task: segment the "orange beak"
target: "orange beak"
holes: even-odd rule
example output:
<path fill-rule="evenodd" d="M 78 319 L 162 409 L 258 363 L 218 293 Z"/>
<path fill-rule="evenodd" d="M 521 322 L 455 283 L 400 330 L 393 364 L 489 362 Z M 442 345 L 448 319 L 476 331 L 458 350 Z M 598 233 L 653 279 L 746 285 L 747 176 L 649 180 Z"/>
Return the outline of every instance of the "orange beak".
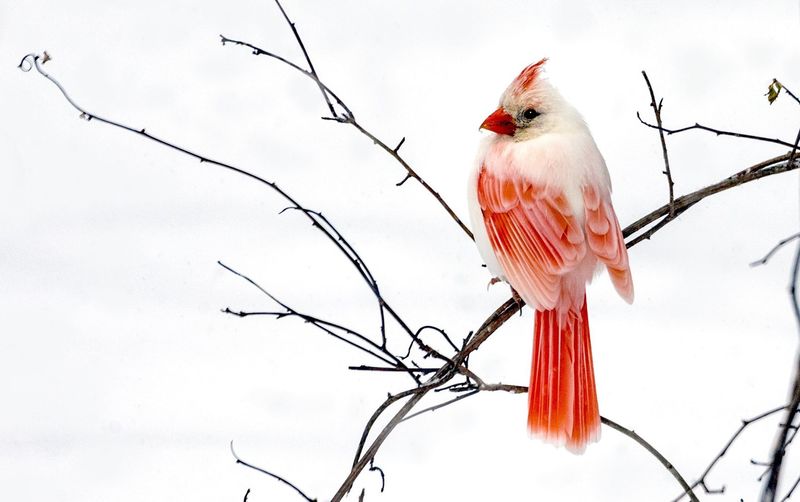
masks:
<path fill-rule="evenodd" d="M 486 129 L 496 133 L 510 136 L 514 134 L 517 128 L 513 118 L 501 107 L 498 108 L 481 123 L 480 129 Z"/>

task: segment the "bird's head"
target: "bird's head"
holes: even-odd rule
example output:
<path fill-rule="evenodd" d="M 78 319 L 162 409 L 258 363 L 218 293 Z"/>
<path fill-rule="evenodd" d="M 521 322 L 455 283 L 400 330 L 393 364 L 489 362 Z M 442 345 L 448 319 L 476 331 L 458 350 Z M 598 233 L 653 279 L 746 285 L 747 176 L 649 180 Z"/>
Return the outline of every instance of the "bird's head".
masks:
<path fill-rule="evenodd" d="M 512 82 L 501 97 L 499 107 L 483 121 L 480 128 L 489 130 L 499 135 L 509 136 L 516 141 L 524 141 L 575 124 L 583 124 L 582 119 L 549 82 L 541 76 L 547 57 L 526 67 Z"/>

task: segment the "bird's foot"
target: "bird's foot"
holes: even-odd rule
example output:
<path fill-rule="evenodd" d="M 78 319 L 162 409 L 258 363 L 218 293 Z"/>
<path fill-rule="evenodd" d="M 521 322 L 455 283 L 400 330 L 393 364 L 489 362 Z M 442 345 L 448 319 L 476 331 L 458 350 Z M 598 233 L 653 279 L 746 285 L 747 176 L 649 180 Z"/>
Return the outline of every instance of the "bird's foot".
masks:
<path fill-rule="evenodd" d="M 513 287 L 511 287 L 512 297 L 512 298 L 519 307 L 520 309 L 520 313 L 521 315 L 521 310 L 525 303 L 524 301 L 518 293 Z"/>

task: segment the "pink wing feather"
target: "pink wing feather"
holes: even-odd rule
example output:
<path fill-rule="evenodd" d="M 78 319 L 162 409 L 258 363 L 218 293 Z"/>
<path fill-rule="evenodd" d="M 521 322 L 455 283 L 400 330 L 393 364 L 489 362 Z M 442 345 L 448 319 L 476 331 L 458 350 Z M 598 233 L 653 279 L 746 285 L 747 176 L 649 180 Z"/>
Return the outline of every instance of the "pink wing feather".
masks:
<path fill-rule="evenodd" d="M 596 186 L 587 185 L 583 187 L 583 195 L 585 210 L 585 229 L 587 241 L 590 249 L 607 268 L 610 277 L 619 295 L 629 303 L 632 303 L 634 295 L 633 286 L 629 265 L 627 251 L 617 217 L 611 204 L 609 191 L 600 192 Z"/>
<path fill-rule="evenodd" d="M 519 177 L 502 178 L 481 168 L 478 177 L 477 195 L 490 243 L 508 281 L 525 301 L 536 307 L 534 343 L 529 392 L 528 428 L 531 432 L 577 452 L 583 451 L 587 444 L 600 438 L 600 419 L 593 368 L 588 317 L 584 292 L 585 282 L 591 278 L 591 267 L 580 267 L 584 260 L 596 258 L 606 266 L 612 281 L 620 295 L 630 303 L 633 298 L 633 288 L 624 241 L 607 189 L 591 184 L 582 187 L 584 207 L 583 223 L 573 212 L 563 192 L 551 186 L 534 184 Z"/>
<path fill-rule="evenodd" d="M 526 302 L 548 309 L 555 309 L 561 297 L 561 277 L 576 267 L 586 255 L 586 244 L 583 230 L 561 191 L 547 186 L 535 185 L 521 179 L 501 179 L 482 168 L 478 178 L 478 198 L 490 242 L 508 280 Z"/>

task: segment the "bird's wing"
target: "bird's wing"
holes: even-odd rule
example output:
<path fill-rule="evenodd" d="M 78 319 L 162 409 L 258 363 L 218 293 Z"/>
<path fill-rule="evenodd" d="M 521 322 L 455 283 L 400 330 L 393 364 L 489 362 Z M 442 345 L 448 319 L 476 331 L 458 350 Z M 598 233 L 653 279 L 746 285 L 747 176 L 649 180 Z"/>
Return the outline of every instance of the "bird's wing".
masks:
<path fill-rule="evenodd" d="M 501 178 L 482 167 L 478 176 L 478 198 L 489 240 L 509 282 L 525 301 L 549 310 L 555 308 L 561 294 L 561 276 L 578 266 L 586 252 L 584 230 L 572 210 L 562 191 L 549 186 L 535 184 L 520 178 Z"/>
<path fill-rule="evenodd" d="M 607 268 L 610 277 L 619 295 L 629 303 L 633 302 L 634 290 L 629 265 L 627 251 L 616 214 L 611 203 L 609 191 L 588 183 L 582 188 L 585 212 L 585 233 L 589 248 Z"/>

